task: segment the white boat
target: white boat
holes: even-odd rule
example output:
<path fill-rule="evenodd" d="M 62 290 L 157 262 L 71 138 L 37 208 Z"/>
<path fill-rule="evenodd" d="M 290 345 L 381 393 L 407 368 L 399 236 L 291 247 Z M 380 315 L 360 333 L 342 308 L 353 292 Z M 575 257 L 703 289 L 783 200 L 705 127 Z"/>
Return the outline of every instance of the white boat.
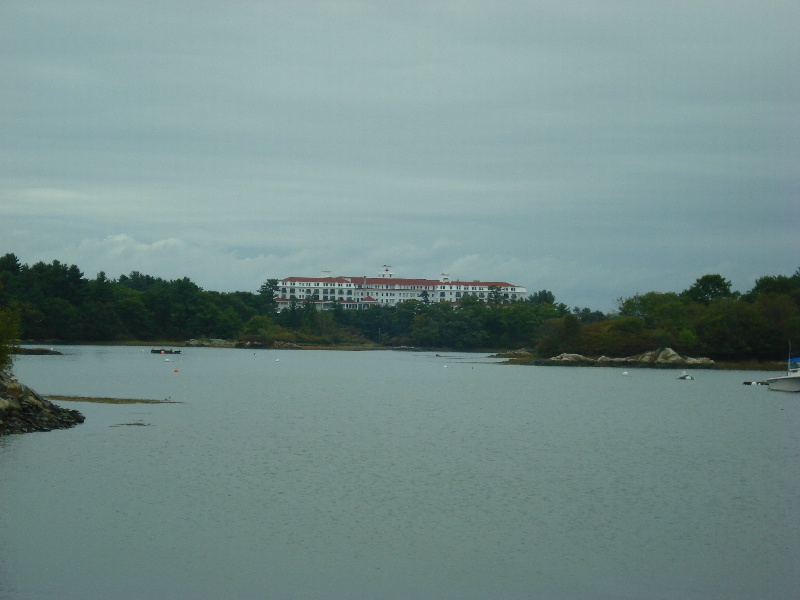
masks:
<path fill-rule="evenodd" d="M 800 357 L 789 358 L 787 369 L 787 374 L 783 376 L 768 379 L 764 381 L 768 385 L 770 390 L 789 392 L 800 392 Z"/>

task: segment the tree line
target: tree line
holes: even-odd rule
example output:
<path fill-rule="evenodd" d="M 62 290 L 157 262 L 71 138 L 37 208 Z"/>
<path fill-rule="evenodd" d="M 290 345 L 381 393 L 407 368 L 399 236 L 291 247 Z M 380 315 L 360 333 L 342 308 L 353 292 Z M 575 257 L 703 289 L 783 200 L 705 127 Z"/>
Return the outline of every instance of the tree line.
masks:
<path fill-rule="evenodd" d="M 486 302 L 469 296 L 456 304 L 412 300 L 393 306 L 376 305 L 364 310 L 346 310 L 335 302 L 331 311 L 317 311 L 312 301 L 298 301 L 278 312 L 274 297 L 279 280 L 269 279 L 255 292 L 219 292 L 204 290 L 187 278 L 167 280 L 135 271 L 112 280 L 102 272 L 88 280 L 77 266 L 59 262 L 22 264 L 13 253 L 0 257 L 0 341 L 14 339 L 71 342 L 182 341 L 194 338 L 219 338 L 266 346 L 289 344 L 413 346 L 475 350 L 527 348 L 546 358 L 566 351 L 592 356 L 624 356 L 668 346 L 683 354 L 708 356 L 718 359 L 772 359 L 784 357 L 792 340 L 800 345 L 800 268 L 792 275 L 767 275 L 756 280 L 754 288 L 744 294 L 731 291 L 731 283 L 719 274 L 704 275 L 683 292 L 648 292 L 618 299 L 618 310 L 608 314 L 557 302 L 554 293 L 543 289 L 521 300 L 506 302 L 497 293 Z"/>

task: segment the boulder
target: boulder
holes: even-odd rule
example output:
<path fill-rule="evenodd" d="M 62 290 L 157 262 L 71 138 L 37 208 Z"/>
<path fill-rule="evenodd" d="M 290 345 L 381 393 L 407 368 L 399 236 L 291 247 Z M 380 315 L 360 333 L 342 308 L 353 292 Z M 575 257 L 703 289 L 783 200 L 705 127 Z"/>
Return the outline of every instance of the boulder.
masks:
<path fill-rule="evenodd" d="M 619 363 L 625 363 L 629 362 L 629 358 L 609 357 L 603 355 L 598 358 L 595 362 L 602 363 L 608 363 L 612 364 Z"/>
<path fill-rule="evenodd" d="M 75 410 L 62 408 L 43 398 L 33 390 L 18 381 L 10 371 L 0 371 L 0 435 L 38 431 L 49 431 L 55 429 L 69 428 L 85 421 L 83 415 Z"/>
<path fill-rule="evenodd" d="M 695 366 L 706 367 L 715 366 L 715 361 L 709 358 L 705 357 L 699 357 L 695 358 L 689 357 L 684 357 L 685 364 L 691 366 Z"/>
<path fill-rule="evenodd" d="M 233 347 L 233 342 L 226 340 L 215 338 L 203 338 L 201 339 L 190 339 L 184 343 L 184 347 Z"/>
<path fill-rule="evenodd" d="M 685 364 L 685 359 L 676 352 L 670 348 L 664 348 L 658 355 L 656 359 L 656 363 L 669 364 Z"/>
<path fill-rule="evenodd" d="M 610 362 L 625 363 L 631 365 L 652 366 L 657 367 L 684 366 L 707 367 L 714 366 L 714 361 L 708 358 L 694 358 L 682 356 L 669 347 L 663 349 L 646 352 L 641 354 L 617 359 L 611 359 L 607 357 L 601 357 L 598 361 L 604 360 Z"/>
<path fill-rule="evenodd" d="M 578 354 L 564 353 L 548 359 L 534 359 L 530 364 L 549 365 L 605 366 L 647 367 L 660 368 L 680 367 L 687 368 L 713 368 L 715 365 L 714 361 L 708 358 L 699 358 L 683 357 L 670 348 L 664 348 L 647 352 L 637 355 L 625 357 L 614 357 L 602 356 L 596 359 L 591 358 Z"/>
<path fill-rule="evenodd" d="M 592 361 L 592 360 L 579 354 L 563 353 L 561 354 L 550 359 L 550 360 L 554 361 L 563 362 L 583 362 Z"/>

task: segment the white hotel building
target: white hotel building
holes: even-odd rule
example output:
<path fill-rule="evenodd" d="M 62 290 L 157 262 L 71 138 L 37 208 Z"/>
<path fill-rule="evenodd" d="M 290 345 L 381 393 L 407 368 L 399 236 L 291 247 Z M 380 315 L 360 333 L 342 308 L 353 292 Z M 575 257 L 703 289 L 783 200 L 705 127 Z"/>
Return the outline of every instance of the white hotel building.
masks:
<path fill-rule="evenodd" d="M 525 288 L 505 282 L 475 281 L 453 281 L 449 275 L 443 273 L 438 280 L 397 278 L 389 266 L 384 265 L 377 277 L 357 276 L 331 276 L 330 272 L 325 271 L 318 277 L 288 277 L 279 281 L 276 301 L 279 310 L 287 308 L 294 302 L 314 301 L 320 310 L 330 309 L 336 301 L 345 309 L 364 309 L 375 304 L 393 306 L 401 302 L 411 300 L 423 301 L 426 293 L 429 302 L 447 302 L 456 303 L 465 296 L 470 295 L 486 301 L 494 288 L 498 290 L 503 301 L 523 299 L 527 293 Z"/>

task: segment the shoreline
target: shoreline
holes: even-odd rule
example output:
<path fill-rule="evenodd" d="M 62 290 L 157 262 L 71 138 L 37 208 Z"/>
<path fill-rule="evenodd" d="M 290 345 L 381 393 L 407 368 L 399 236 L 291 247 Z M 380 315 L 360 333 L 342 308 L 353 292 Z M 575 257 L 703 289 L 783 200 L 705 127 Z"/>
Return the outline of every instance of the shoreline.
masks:
<path fill-rule="evenodd" d="M 750 359 L 735 361 L 714 361 L 713 364 L 688 363 L 657 363 L 646 361 L 630 360 L 617 358 L 612 360 L 599 360 L 599 358 L 588 357 L 584 360 L 565 361 L 535 357 L 531 354 L 507 353 L 498 353 L 493 357 L 506 359 L 504 364 L 527 366 L 547 366 L 597 368 L 601 367 L 616 368 L 640 368 L 685 370 L 713 370 L 736 371 L 755 371 L 778 372 L 786 370 L 786 364 L 782 361 L 759 361 Z"/>
<path fill-rule="evenodd" d="M 26 385 L 19 382 L 11 371 L 0 371 L 0 436 L 6 435 L 48 431 L 71 428 L 85 421 L 85 417 L 78 411 L 61 407 L 44 398 Z"/>
<path fill-rule="evenodd" d="M 287 344 L 276 346 L 266 346 L 249 343 L 243 344 L 227 340 L 216 340 L 162 341 L 72 342 L 67 343 L 54 340 L 26 340 L 19 343 L 29 346 L 41 345 L 78 346 L 96 345 L 101 346 L 191 348 L 218 348 L 240 350 L 299 350 L 356 352 L 367 351 L 441 352 L 460 352 L 470 354 L 486 354 L 493 358 L 505 359 L 502 364 L 529 366 L 615 367 L 626 368 L 687 369 L 733 370 L 778 372 L 787 370 L 785 361 L 776 359 L 765 361 L 754 359 L 728 360 L 715 360 L 708 364 L 693 363 L 691 359 L 686 362 L 660 363 L 638 360 L 634 357 L 615 358 L 607 359 L 603 357 L 582 357 L 568 361 L 551 358 L 541 358 L 523 350 L 508 350 L 482 349 L 472 350 L 408 346 L 348 345 Z M 51 348 L 37 347 L 24 347 L 20 345 L 13 348 L 12 355 L 62 355 L 63 353 Z"/>

